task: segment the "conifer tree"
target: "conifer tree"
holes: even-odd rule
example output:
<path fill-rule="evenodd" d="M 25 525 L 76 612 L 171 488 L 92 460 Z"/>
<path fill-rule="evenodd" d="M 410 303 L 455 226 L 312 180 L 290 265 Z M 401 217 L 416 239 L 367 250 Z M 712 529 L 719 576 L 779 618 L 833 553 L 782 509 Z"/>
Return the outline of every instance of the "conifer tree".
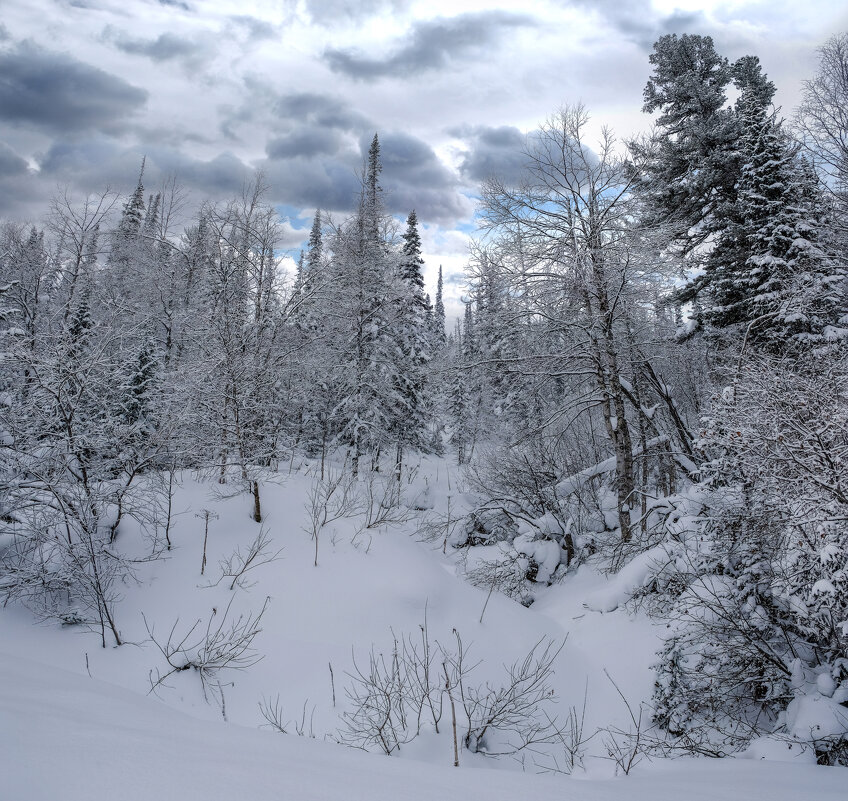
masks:
<path fill-rule="evenodd" d="M 661 37 L 654 45 L 654 51 L 649 58 L 654 70 L 645 88 L 643 110 L 647 113 L 659 112 L 655 135 L 646 142 L 631 143 L 634 154 L 642 169 L 641 190 L 648 200 L 645 210 L 652 224 L 664 224 L 685 253 L 690 253 L 710 238 L 712 231 L 709 222 L 719 216 L 725 203 L 733 198 L 739 167 L 733 146 L 738 130 L 731 111 L 726 108 L 726 90 L 734 76 L 727 59 L 717 54 L 711 37 L 669 34 Z"/>
<path fill-rule="evenodd" d="M 409 214 L 398 266 L 399 292 L 396 315 L 392 323 L 394 330 L 391 335 L 399 346 L 397 362 L 394 367 L 393 386 L 395 396 L 393 400 L 394 433 L 397 444 L 397 470 L 401 468 L 403 447 L 407 446 L 420 449 L 426 448 L 428 444 L 426 433 L 428 401 L 425 396 L 425 369 L 430 357 L 429 350 L 427 319 L 428 306 L 423 291 L 424 284 L 422 270 L 421 242 L 415 210 Z"/>
<path fill-rule="evenodd" d="M 391 314 L 391 283 L 393 279 L 387 244 L 382 235 L 385 214 L 379 177 L 381 169 L 379 141 L 375 133 L 368 155 L 360 202 L 355 217 L 340 229 L 334 241 L 334 257 L 327 283 L 326 301 L 339 324 L 333 336 L 337 377 L 336 382 L 341 398 L 335 410 L 340 438 L 350 447 L 353 472 L 358 473 L 361 457 L 370 450 L 377 463 L 392 421 L 393 369 L 397 362 L 397 345 L 389 336 L 388 322 Z"/>
<path fill-rule="evenodd" d="M 145 217 L 145 211 L 143 177 L 145 165 L 145 161 L 143 157 L 136 188 L 125 205 L 118 229 L 119 235 L 124 238 L 131 239 L 139 234 Z"/>
<path fill-rule="evenodd" d="M 433 317 L 434 337 L 434 342 L 437 349 L 445 345 L 446 339 L 446 319 L 444 302 L 443 297 L 443 278 L 442 265 L 440 265 L 438 275 L 436 296 L 435 300 Z"/>
<path fill-rule="evenodd" d="M 124 412 L 126 421 L 135 439 L 145 439 L 154 425 L 151 417 L 153 398 L 153 389 L 157 366 L 157 362 L 153 342 L 147 337 L 144 341 L 130 372 L 129 379 L 125 388 Z"/>

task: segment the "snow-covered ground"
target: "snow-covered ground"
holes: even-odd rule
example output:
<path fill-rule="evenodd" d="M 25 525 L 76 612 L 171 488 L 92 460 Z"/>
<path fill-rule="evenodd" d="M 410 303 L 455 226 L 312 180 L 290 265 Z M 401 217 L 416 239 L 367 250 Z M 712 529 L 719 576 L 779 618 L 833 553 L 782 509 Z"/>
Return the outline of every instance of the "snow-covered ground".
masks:
<path fill-rule="evenodd" d="M 389 654 L 395 636 L 418 635 L 425 618 L 432 641 L 451 645 L 456 628 L 477 667 L 475 681 L 495 681 L 543 637 L 566 643 L 556 660 L 553 684 L 562 711 L 586 705 L 585 732 L 604 726 L 628 728 L 630 714 L 618 691 L 635 711 L 652 692 L 652 664 L 660 633 L 648 618 L 612 608 L 620 587 L 586 567 L 560 585 L 541 590 L 532 608 L 471 586 L 458 575 L 455 556 L 414 536 L 418 520 L 378 530 L 360 530 L 355 519 L 339 519 L 320 533 L 317 568 L 306 507 L 314 478 L 304 467 L 263 486 L 263 523 L 280 558 L 247 574 L 254 586 L 229 590 L 229 580 L 209 587 L 220 575 L 218 561 L 247 548 L 261 527 L 250 519 L 251 499 L 245 494 L 223 498 L 219 486 L 186 475 L 175 498 L 174 548 L 164 560 L 139 565 L 139 583 L 124 587 L 116 617 L 126 645 L 101 649 L 99 636 L 74 626 L 34 625 L 30 613 L 11 606 L 0 611 L 0 799 L 251 798 L 332 799 L 529 798 L 544 793 L 576 799 L 766 799 L 845 799 L 848 771 L 790 762 L 753 760 L 644 760 L 627 776 L 616 777 L 598 736 L 588 744 L 586 767 L 570 776 L 537 774 L 543 756 L 495 760 L 462 751 L 459 770 L 453 768 L 453 743 L 444 726 L 401 747 L 400 758 L 368 754 L 332 743 L 348 703 L 345 694 L 354 658 L 363 665 L 371 648 Z M 260 660 L 243 671 L 222 671 L 206 695 L 195 671 L 176 672 L 151 694 L 151 680 L 169 669 L 147 630 L 161 643 L 184 635 L 200 619 L 196 633 L 221 620 L 259 612 L 270 598 L 253 645 Z M 449 493 L 454 511 L 462 506 L 456 477 L 443 461 L 424 464 L 409 495 L 426 492 L 426 505 L 443 511 Z M 259 702 L 278 698 L 286 722 L 314 737 L 284 736 L 264 727 Z M 205 508 L 211 511 L 205 576 L 200 576 Z M 135 535 L 129 526 L 119 537 L 128 549 Z"/>
<path fill-rule="evenodd" d="M 2 769 L 0 796 L 6 801 L 87 801 L 110 798 L 123 801 L 231 799 L 313 801 L 431 801 L 436 798 L 486 799 L 492 801 L 547 797 L 589 801 L 714 801 L 784 801 L 845 799 L 846 770 L 742 760 L 655 763 L 626 777 L 585 781 L 570 777 L 483 770 L 457 770 L 448 766 L 381 757 L 306 738 L 284 737 L 214 721 L 200 721 L 118 687 L 6 653 L 0 657 L 0 762 Z"/>

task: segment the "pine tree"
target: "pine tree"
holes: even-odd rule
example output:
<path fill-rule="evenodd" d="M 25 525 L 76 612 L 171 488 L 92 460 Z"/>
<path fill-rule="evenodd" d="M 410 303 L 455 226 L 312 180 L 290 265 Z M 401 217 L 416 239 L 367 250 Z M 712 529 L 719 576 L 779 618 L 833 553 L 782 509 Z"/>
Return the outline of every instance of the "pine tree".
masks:
<path fill-rule="evenodd" d="M 745 316 L 753 343 L 768 340 L 771 347 L 780 349 L 790 343 L 816 343 L 829 338 L 845 336 L 836 329 L 845 310 L 845 272 L 827 252 L 821 236 L 824 222 L 817 184 L 810 168 L 798 156 L 798 148 L 790 142 L 773 116 L 761 120 L 754 119 L 748 134 L 752 144 L 750 158 L 743 169 L 739 196 L 749 253 L 745 263 L 746 272 L 741 277 L 747 301 Z"/>
<path fill-rule="evenodd" d="M 321 269 L 324 254 L 323 251 L 322 218 L 321 211 L 316 209 L 307 246 L 307 252 L 305 266 L 308 271 L 314 274 Z"/>
<path fill-rule="evenodd" d="M 380 237 L 380 226 L 384 212 L 382 196 L 382 188 L 379 181 L 382 166 L 380 145 L 377 133 L 375 133 L 367 156 L 364 194 L 362 210 L 364 233 L 370 242 L 376 243 Z"/>
<path fill-rule="evenodd" d="M 298 273 L 295 321 L 303 329 L 314 331 L 320 326 L 321 322 L 319 310 L 320 302 L 316 295 L 320 290 L 324 279 L 323 272 L 325 264 L 325 258 L 322 228 L 322 218 L 321 211 L 316 209 L 305 254 L 301 253 L 301 259 L 298 266 Z"/>
<path fill-rule="evenodd" d="M 156 194 L 149 197 L 148 204 L 142 228 L 145 239 L 153 240 L 158 236 L 160 224 L 160 210 L 162 198 L 161 191 Z"/>

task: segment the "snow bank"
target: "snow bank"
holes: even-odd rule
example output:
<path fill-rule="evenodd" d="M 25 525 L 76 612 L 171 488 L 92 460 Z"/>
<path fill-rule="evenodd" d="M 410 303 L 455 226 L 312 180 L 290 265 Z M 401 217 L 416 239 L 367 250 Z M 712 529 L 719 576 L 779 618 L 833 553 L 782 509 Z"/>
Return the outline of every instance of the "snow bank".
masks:
<path fill-rule="evenodd" d="M 612 612 L 631 598 L 634 592 L 647 584 L 669 561 L 669 555 L 665 544 L 650 549 L 637 556 L 621 570 L 611 578 L 607 585 L 592 593 L 585 599 L 585 606 L 590 610 L 602 612 Z"/>

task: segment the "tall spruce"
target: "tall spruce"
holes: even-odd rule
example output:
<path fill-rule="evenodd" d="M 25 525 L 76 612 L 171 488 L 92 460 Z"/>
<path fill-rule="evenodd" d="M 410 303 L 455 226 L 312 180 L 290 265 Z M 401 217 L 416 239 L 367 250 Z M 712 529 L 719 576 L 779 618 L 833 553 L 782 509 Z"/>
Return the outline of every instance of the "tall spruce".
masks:
<path fill-rule="evenodd" d="M 446 317 L 443 294 L 443 274 L 442 265 L 440 265 L 438 274 L 436 295 L 434 307 L 433 319 L 434 342 L 437 348 L 444 345 L 446 341 Z"/>
<path fill-rule="evenodd" d="M 393 321 L 394 331 L 392 337 L 399 347 L 393 378 L 394 392 L 393 426 L 396 439 L 398 470 L 402 462 L 403 447 L 427 448 L 427 400 L 425 396 L 426 367 L 430 358 L 427 326 L 428 306 L 423 289 L 424 283 L 422 270 L 424 262 L 421 253 L 421 242 L 416 214 L 414 210 L 408 216 L 398 268 L 400 295 L 396 304 L 397 313 Z"/>

